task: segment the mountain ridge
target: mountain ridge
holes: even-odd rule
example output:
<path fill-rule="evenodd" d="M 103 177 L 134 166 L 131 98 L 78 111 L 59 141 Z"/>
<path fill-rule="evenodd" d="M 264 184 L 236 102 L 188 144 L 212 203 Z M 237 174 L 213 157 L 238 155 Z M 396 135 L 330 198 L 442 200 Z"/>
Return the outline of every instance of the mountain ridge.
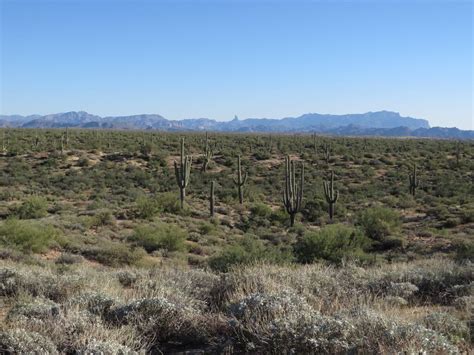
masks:
<path fill-rule="evenodd" d="M 428 120 L 417 118 L 401 116 L 398 112 L 384 111 L 336 115 L 330 114 L 308 113 L 296 117 L 272 118 L 254 118 L 238 119 L 236 115 L 232 121 L 219 121 L 207 118 L 190 118 L 178 120 L 170 120 L 158 114 L 142 114 L 123 116 L 107 116 L 103 117 L 83 111 L 71 111 L 57 114 L 23 116 L 19 115 L 0 115 L 0 127 L 25 128 L 87 128 L 176 131 L 186 130 L 191 131 L 251 132 L 286 133 L 317 133 L 339 135 L 404 137 L 402 136 L 468 139 L 474 139 L 474 131 L 465 131 L 454 128 L 430 127 Z"/>

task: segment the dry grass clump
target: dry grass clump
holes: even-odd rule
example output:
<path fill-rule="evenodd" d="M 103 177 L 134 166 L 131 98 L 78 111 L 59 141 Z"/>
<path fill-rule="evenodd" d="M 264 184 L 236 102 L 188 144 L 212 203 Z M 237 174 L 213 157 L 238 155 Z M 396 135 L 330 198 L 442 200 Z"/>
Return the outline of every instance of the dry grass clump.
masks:
<path fill-rule="evenodd" d="M 77 351 L 80 354 L 110 354 L 125 355 L 129 355 L 138 354 L 138 352 L 134 351 L 128 347 L 112 341 L 103 341 L 92 339 L 91 340 L 79 348 Z"/>
<path fill-rule="evenodd" d="M 0 332 L 0 351 L 3 353 L 26 353 L 49 354 L 57 354 L 58 352 L 53 342 L 49 339 L 37 333 L 24 330 L 25 329 L 11 329 L 9 330 Z"/>
<path fill-rule="evenodd" d="M 35 297 L 40 296 L 56 301 L 61 301 L 65 300 L 83 288 L 85 284 L 85 276 L 78 273 L 71 273 L 60 275 L 47 268 L 36 268 L 23 265 L 10 265 L 0 269 L 0 296 L 13 296 L 21 294 L 27 294 Z"/>
<path fill-rule="evenodd" d="M 473 264 L 458 264 L 443 258 L 362 268 L 352 265 L 337 267 L 318 264 L 299 266 L 258 265 L 237 267 L 222 275 L 200 270 L 165 267 L 148 269 L 126 268 L 118 270 L 92 267 L 87 263 L 64 265 L 51 264 L 28 266 L 10 261 L 0 261 L 0 293 L 9 306 L 0 328 L 1 349 L 16 352 L 40 351 L 38 347 L 64 353 L 97 353 L 126 354 L 137 352 L 168 352 L 200 349 L 209 352 L 227 351 L 265 353 L 388 353 L 399 352 L 456 353 L 470 348 L 469 314 L 459 311 L 460 299 L 467 305 L 472 296 L 472 277 L 474 269 Z M 443 285 L 444 293 L 436 295 Z M 394 302 L 395 298 L 405 301 Z"/>

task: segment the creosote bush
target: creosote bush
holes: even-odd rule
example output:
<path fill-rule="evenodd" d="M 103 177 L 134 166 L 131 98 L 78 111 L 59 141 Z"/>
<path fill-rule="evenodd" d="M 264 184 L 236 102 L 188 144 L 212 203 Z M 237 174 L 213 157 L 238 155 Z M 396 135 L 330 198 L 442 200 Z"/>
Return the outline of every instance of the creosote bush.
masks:
<path fill-rule="evenodd" d="M 151 225 L 141 225 L 137 227 L 132 235 L 127 239 L 135 245 L 142 247 L 148 252 L 152 252 L 161 249 L 168 252 L 179 251 L 183 251 L 185 247 L 184 244 L 187 234 L 183 229 L 171 224 L 160 223 L 156 223 Z"/>
<path fill-rule="evenodd" d="M 291 250 L 282 248 L 268 244 L 267 245 L 262 241 L 251 235 L 245 235 L 237 244 L 226 248 L 218 254 L 210 258 L 209 265 L 213 270 L 225 272 L 230 270 L 233 266 L 241 264 L 249 264 L 257 262 L 265 261 L 278 264 L 291 262 L 292 259 Z"/>
<path fill-rule="evenodd" d="M 47 211 L 48 205 L 47 201 L 44 197 L 38 196 L 32 196 L 25 200 L 17 210 L 16 215 L 21 219 L 35 219 L 44 217 L 47 215 Z"/>
<path fill-rule="evenodd" d="M 356 223 L 360 226 L 366 235 L 368 237 L 376 241 L 383 242 L 385 237 L 398 233 L 400 229 L 401 223 L 400 218 L 397 212 L 391 209 L 383 207 L 373 207 L 362 211 L 358 214 Z"/>
<path fill-rule="evenodd" d="M 0 244 L 4 247 L 14 248 L 26 252 L 33 252 L 37 253 L 46 251 L 60 235 L 60 232 L 52 226 L 45 224 L 39 224 L 39 222 L 27 221 L 13 219 L 9 219 L 0 224 Z"/>
<path fill-rule="evenodd" d="M 108 266 L 137 265 L 146 254 L 145 250 L 140 247 L 131 247 L 127 244 L 108 241 L 102 241 L 96 245 L 87 247 L 81 251 L 81 254 L 88 259 L 94 260 Z"/>
<path fill-rule="evenodd" d="M 369 257 L 364 251 L 370 244 L 370 240 L 365 237 L 358 229 L 353 228 L 340 224 L 329 225 L 316 232 L 308 232 L 295 243 L 294 250 L 297 260 L 302 263 L 311 263 L 319 259 L 325 260 L 336 263 L 340 263 L 345 260 L 351 260 L 368 261 Z"/>
<path fill-rule="evenodd" d="M 136 203 L 137 211 L 137 215 L 139 218 L 146 219 L 150 219 L 160 212 L 162 211 L 161 207 L 157 202 L 155 199 L 150 198 L 142 196 L 137 199 Z"/>

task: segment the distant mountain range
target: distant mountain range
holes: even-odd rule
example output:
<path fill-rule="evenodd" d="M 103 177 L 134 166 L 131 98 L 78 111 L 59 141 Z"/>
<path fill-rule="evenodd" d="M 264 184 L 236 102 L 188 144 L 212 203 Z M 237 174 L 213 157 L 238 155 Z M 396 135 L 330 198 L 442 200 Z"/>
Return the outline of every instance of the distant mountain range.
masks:
<path fill-rule="evenodd" d="M 428 120 L 409 117 L 402 117 L 399 113 L 387 111 L 371 112 L 360 114 L 335 115 L 311 113 L 305 114 L 298 117 L 288 117 L 280 119 L 256 118 L 249 118 L 240 120 L 236 117 L 230 121 L 223 122 L 205 118 L 174 120 L 169 120 L 157 114 L 147 114 L 127 116 L 102 117 L 82 111 L 53 114 L 43 116 L 39 115 L 22 116 L 18 115 L 0 115 L 0 127 L 43 128 L 81 128 L 104 129 L 183 131 L 256 132 L 295 133 L 317 133 L 333 135 L 356 136 L 424 137 L 463 139 L 474 139 L 474 131 L 465 131 L 454 128 L 444 128 L 438 127 L 430 128 Z"/>

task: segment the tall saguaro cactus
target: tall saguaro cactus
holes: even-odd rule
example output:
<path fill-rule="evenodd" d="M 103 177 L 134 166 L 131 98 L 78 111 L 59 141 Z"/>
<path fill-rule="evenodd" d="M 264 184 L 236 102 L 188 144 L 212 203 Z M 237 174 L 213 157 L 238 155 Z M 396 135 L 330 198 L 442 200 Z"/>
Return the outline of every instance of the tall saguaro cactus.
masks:
<path fill-rule="evenodd" d="M 269 135 L 269 141 L 268 145 L 269 153 L 272 153 L 273 151 L 273 137 L 270 133 Z"/>
<path fill-rule="evenodd" d="M 294 161 L 292 161 L 288 155 L 285 159 L 285 188 L 283 192 L 283 203 L 286 211 L 290 216 L 290 226 L 294 226 L 295 218 L 296 214 L 301 210 L 301 205 L 303 197 L 304 173 L 304 163 L 302 163 L 301 168 L 300 180 L 299 187 L 296 178 L 296 171 Z"/>
<path fill-rule="evenodd" d="M 330 148 L 329 144 L 325 143 L 323 147 L 324 151 L 323 154 L 324 152 L 324 158 L 326 162 L 326 164 L 329 164 L 330 158 Z"/>
<path fill-rule="evenodd" d="M 174 162 L 174 166 L 177 184 L 180 190 L 180 203 L 181 209 L 184 207 L 185 191 L 190 179 L 190 174 L 192 162 L 192 157 L 184 154 L 184 138 L 181 138 L 181 150 L 180 161 L 179 165 L 175 160 Z"/>
<path fill-rule="evenodd" d="M 214 194 L 215 186 L 215 182 L 213 181 L 211 181 L 210 190 L 209 202 L 210 212 L 210 216 L 213 217 L 214 215 L 215 196 Z"/>
<path fill-rule="evenodd" d="M 332 220 L 334 215 L 334 208 L 336 203 L 339 196 L 339 192 L 338 190 L 334 190 L 334 173 L 335 172 L 331 171 L 331 176 L 329 181 L 324 181 L 323 183 L 325 198 L 328 204 L 328 212 L 330 220 Z"/>
<path fill-rule="evenodd" d="M 63 155 L 65 150 L 65 138 L 64 134 L 62 134 L 60 140 L 60 151 L 61 155 Z"/>
<path fill-rule="evenodd" d="M 33 145 L 34 149 L 37 149 L 39 144 L 39 139 L 38 134 L 39 133 L 35 132 L 34 144 Z"/>
<path fill-rule="evenodd" d="M 460 166 L 461 150 L 461 145 L 460 141 L 457 141 L 456 144 L 455 148 L 456 148 L 455 154 L 456 160 L 456 164 L 458 168 Z"/>
<path fill-rule="evenodd" d="M 6 138 L 5 130 L 3 130 L 2 135 L 3 136 L 2 139 L 2 153 L 5 154 L 7 153 L 7 146 L 8 144 Z"/>
<path fill-rule="evenodd" d="M 208 135 L 207 131 L 206 133 L 205 140 L 205 147 L 204 158 L 202 167 L 202 171 L 205 172 L 206 172 L 208 165 L 212 159 L 213 155 L 213 151 L 209 144 Z"/>
<path fill-rule="evenodd" d="M 66 127 L 65 134 L 65 145 L 68 150 L 69 148 L 69 132 L 68 127 Z"/>
<path fill-rule="evenodd" d="M 238 159 L 237 178 L 238 179 L 233 179 L 235 185 L 238 187 L 239 201 L 240 204 L 243 204 L 243 187 L 247 180 L 248 176 L 247 171 L 242 177 L 241 158 L 239 154 Z"/>
<path fill-rule="evenodd" d="M 417 174 L 416 163 L 415 165 L 414 163 L 412 172 L 413 173 L 409 174 L 409 190 L 411 195 L 415 197 L 416 189 L 419 185 L 419 180 Z"/>

